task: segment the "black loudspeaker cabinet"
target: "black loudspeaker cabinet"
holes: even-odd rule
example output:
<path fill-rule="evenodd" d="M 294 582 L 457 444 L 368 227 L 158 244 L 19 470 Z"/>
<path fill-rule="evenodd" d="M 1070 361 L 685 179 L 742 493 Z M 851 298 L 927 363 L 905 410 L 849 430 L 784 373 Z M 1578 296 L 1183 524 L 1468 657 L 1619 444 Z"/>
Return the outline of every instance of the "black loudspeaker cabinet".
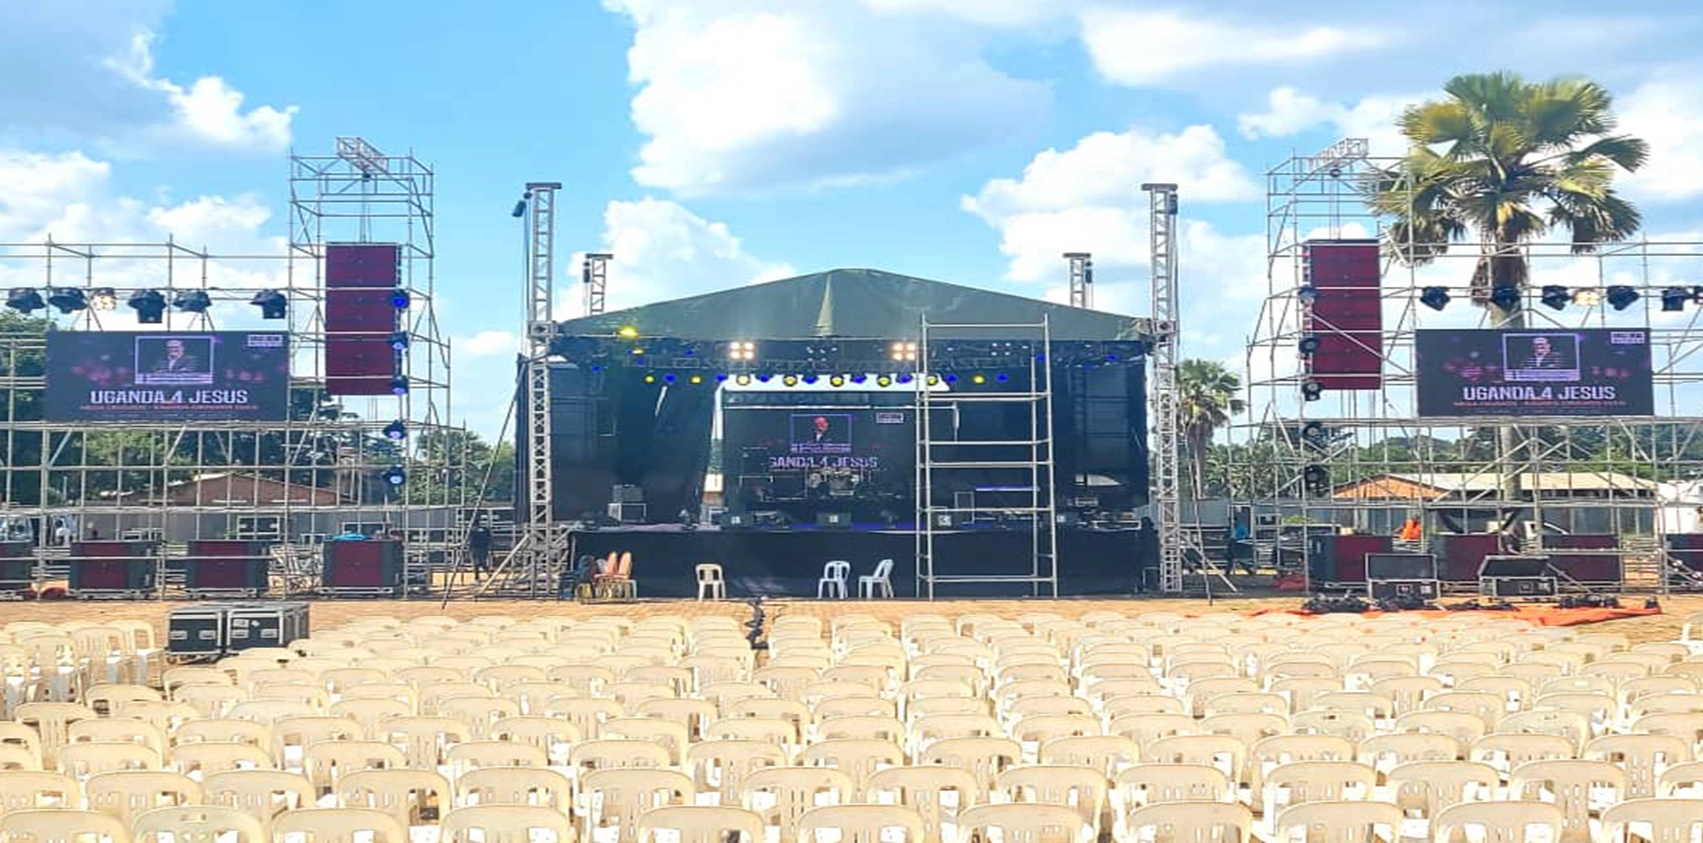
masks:
<path fill-rule="evenodd" d="M 321 592 L 366 595 L 385 595 L 398 593 L 402 585 L 403 563 L 403 548 L 398 540 L 368 540 L 354 541 L 329 541 L 322 546 L 323 559 Z"/>

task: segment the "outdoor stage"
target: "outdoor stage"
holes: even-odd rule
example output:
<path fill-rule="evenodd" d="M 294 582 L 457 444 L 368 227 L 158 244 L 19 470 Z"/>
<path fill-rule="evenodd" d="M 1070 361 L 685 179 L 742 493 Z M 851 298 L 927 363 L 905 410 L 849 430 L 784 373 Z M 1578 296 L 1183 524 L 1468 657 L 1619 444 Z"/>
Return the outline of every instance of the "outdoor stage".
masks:
<path fill-rule="evenodd" d="M 730 598 L 813 598 L 826 561 L 845 560 L 853 567 L 848 587 L 855 598 L 858 577 L 871 574 L 880 559 L 893 559 L 892 585 L 897 597 L 916 596 L 916 533 L 908 529 L 823 529 L 807 526 L 779 529 L 732 530 L 659 526 L 573 532 L 573 556 L 632 552 L 640 597 L 695 597 L 695 565 L 710 562 L 722 564 Z M 1134 593 L 1141 532 L 1135 529 L 1062 528 L 1058 529 L 1060 596 L 1105 596 Z M 993 576 L 1030 576 L 1032 557 L 1028 531 L 987 528 L 935 532 L 938 570 Z M 941 585 L 947 597 L 1012 596 L 1022 583 Z"/>

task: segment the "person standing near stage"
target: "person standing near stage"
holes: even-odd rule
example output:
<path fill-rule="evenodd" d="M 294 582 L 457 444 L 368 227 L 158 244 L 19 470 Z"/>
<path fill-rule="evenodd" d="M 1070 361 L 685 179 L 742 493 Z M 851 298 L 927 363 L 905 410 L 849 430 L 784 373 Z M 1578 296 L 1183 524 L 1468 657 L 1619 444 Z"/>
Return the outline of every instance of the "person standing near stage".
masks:
<path fill-rule="evenodd" d="M 469 555 L 472 561 L 476 578 L 488 572 L 492 538 L 491 532 L 482 521 L 476 521 L 470 530 L 467 539 Z"/>

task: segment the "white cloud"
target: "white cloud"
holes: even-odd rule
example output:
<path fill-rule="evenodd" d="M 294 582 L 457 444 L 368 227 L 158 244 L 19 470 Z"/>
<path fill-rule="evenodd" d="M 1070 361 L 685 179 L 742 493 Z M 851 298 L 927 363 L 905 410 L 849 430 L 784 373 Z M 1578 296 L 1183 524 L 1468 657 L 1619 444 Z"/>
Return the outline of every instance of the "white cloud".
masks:
<path fill-rule="evenodd" d="M 118 288 L 163 285 L 167 280 L 163 250 L 154 250 L 152 260 L 140 256 L 145 248 L 121 244 L 163 244 L 169 239 L 190 248 L 216 254 L 253 256 L 274 255 L 278 258 L 257 260 L 227 259 L 206 264 L 207 284 L 214 287 L 249 289 L 282 285 L 287 251 L 285 238 L 266 234 L 272 211 L 255 195 L 203 196 L 168 204 L 116 193 L 111 186 L 112 166 L 79 153 L 43 154 L 0 149 L 0 243 L 40 243 L 50 239 L 64 244 L 114 243 L 102 253 L 130 255 L 100 258 L 91 265 L 61 255 L 54 273 L 68 273 L 80 283 L 87 272 Z M 43 284 L 46 264 L 38 258 L 25 259 L 13 253 L 0 259 L 0 286 Z M 173 268 L 179 284 L 201 280 L 201 263 L 181 253 Z"/>
<path fill-rule="evenodd" d="M 1003 27 L 1028 26 L 1069 11 L 1069 7 L 1075 5 L 1075 0 L 862 0 L 864 5 L 878 12 L 894 14 L 931 14 L 990 26 Z"/>
<path fill-rule="evenodd" d="M 1648 201 L 1675 201 L 1703 196 L 1703 79 L 1695 68 L 1688 72 L 1672 69 L 1659 72 L 1616 104 L 1621 120 L 1620 130 L 1643 138 L 1651 144 L 1651 158 L 1640 171 L 1623 178 L 1629 196 Z"/>
<path fill-rule="evenodd" d="M 1242 65 L 1293 65 L 1379 48 L 1391 40 L 1383 31 L 1364 27 L 1321 25 L 1298 25 L 1193 17 L 1175 10 L 1142 10 L 1094 6 L 1080 13 L 1083 40 L 1098 71 L 1110 82 L 1139 86 L 1163 84 L 1184 73 L 1217 66 Z"/>
<path fill-rule="evenodd" d="M 1120 133 L 1101 132 L 1086 136 L 1069 150 L 1048 149 L 1035 156 L 1018 179 L 1002 178 L 989 181 L 976 196 L 961 198 L 961 206 L 1001 232 L 1001 251 L 1010 258 L 1007 279 L 1034 282 L 1058 270 L 1062 251 L 1093 251 L 1097 266 L 1144 264 L 1148 247 L 1146 236 L 1147 199 L 1138 189 L 1141 182 L 1175 181 L 1185 201 L 1222 202 L 1257 198 L 1260 189 L 1240 165 L 1226 157 L 1223 139 L 1209 126 L 1192 126 L 1172 135 L 1133 129 Z"/>
<path fill-rule="evenodd" d="M 1402 155 L 1408 144 L 1396 121 L 1407 106 L 1428 99 L 1422 95 L 1382 95 L 1368 96 L 1351 105 L 1327 102 L 1289 87 L 1279 87 L 1268 93 L 1268 110 L 1258 113 L 1246 113 L 1238 115 L 1238 129 L 1243 136 L 1250 138 L 1293 136 L 1323 126 L 1331 126 L 1339 137 L 1368 138 L 1373 155 Z"/>
<path fill-rule="evenodd" d="M 244 107 L 244 95 L 219 76 L 203 75 L 183 84 L 154 75 L 154 45 L 172 5 L 164 0 L 59 0 L 53 3 L 9 3 L 0 32 L 0 100 L 8 105 L 0 115 L 0 132 L 18 139 L 89 142 L 125 155 L 202 150 L 273 153 L 288 148 L 295 107 Z"/>
<path fill-rule="evenodd" d="M 635 201 L 612 201 L 605 207 L 603 247 L 615 256 L 608 266 L 608 310 L 614 310 L 789 277 L 798 273 L 788 264 L 766 260 L 750 254 L 724 223 L 706 220 L 676 202 L 647 198 Z M 558 316 L 566 319 L 582 314 L 583 287 L 575 283 L 568 291 L 567 301 L 558 303 Z M 575 254 L 569 266 L 579 267 L 581 256 Z"/>
<path fill-rule="evenodd" d="M 454 338 L 450 342 L 457 359 L 462 360 L 490 357 L 511 357 L 522 350 L 522 340 L 518 335 L 512 332 L 500 330 L 484 330 L 470 336 Z"/>
<path fill-rule="evenodd" d="M 639 183 L 689 194 L 803 185 L 810 187 L 901 176 L 911 169 L 996 139 L 1039 118 L 1050 100 L 1044 85 L 1005 76 L 981 59 L 979 42 L 950 22 L 881 16 L 851 2 L 786 3 L 779 0 L 721 0 L 685 5 L 658 0 L 605 0 L 605 5 L 628 16 L 636 30 L 628 56 L 629 79 L 640 87 L 632 102 L 632 121 L 648 137 L 632 175 Z"/>

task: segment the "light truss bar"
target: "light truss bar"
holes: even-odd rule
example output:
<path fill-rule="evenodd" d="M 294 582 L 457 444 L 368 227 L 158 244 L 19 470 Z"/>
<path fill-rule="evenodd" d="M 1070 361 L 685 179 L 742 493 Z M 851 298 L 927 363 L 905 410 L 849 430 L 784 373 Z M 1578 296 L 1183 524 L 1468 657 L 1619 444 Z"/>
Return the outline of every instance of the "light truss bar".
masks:
<path fill-rule="evenodd" d="M 1069 300 L 1071 306 L 1086 309 L 1092 308 L 1093 265 L 1090 252 L 1070 252 L 1063 255 L 1069 263 Z"/>
<path fill-rule="evenodd" d="M 585 294 L 585 315 L 593 316 L 605 313 L 606 307 L 608 262 L 614 257 L 609 253 L 587 253 L 584 257 L 582 268 L 582 283 Z"/>

